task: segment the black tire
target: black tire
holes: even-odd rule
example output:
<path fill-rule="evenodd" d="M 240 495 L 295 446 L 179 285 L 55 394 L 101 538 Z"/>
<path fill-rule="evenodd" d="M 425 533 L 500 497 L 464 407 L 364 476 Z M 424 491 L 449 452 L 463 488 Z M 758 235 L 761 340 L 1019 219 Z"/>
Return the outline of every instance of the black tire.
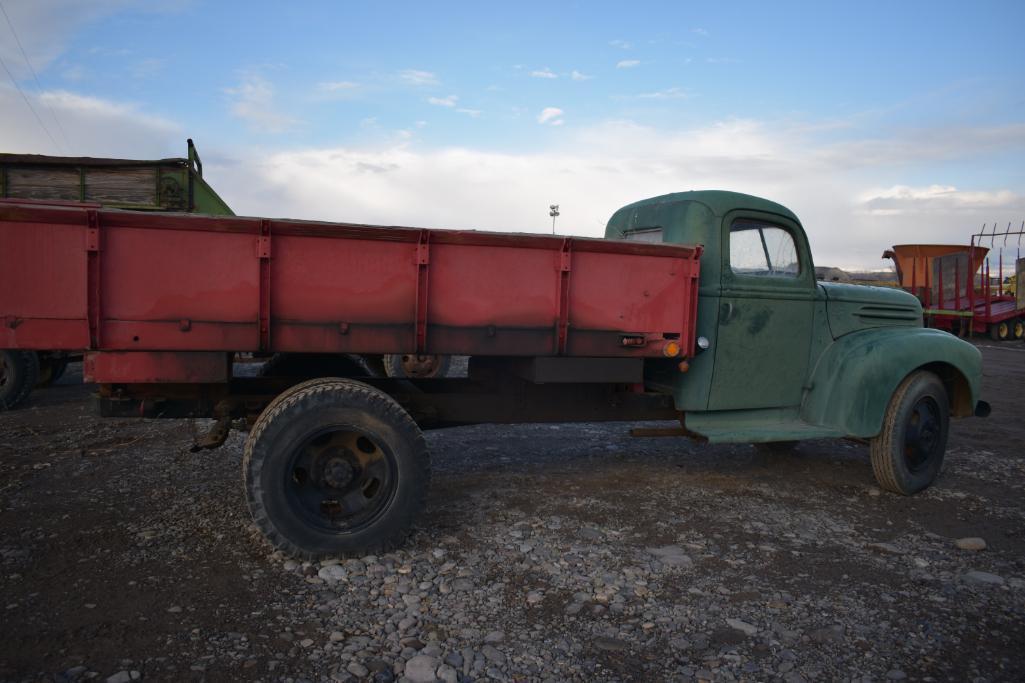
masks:
<path fill-rule="evenodd" d="M 929 486 L 940 472 L 946 448 L 949 424 L 949 404 L 947 392 L 938 377 L 928 371 L 916 371 L 904 379 L 891 398 L 884 417 L 882 432 L 870 441 L 870 456 L 876 480 L 883 489 L 904 495 L 911 495 Z"/>
<path fill-rule="evenodd" d="M 451 356 L 444 355 L 416 354 L 387 354 L 383 359 L 385 370 L 388 376 L 394 378 L 439 378 L 447 376 L 451 365 Z"/>
<path fill-rule="evenodd" d="M 1018 318 L 1011 321 L 1011 337 L 1015 340 L 1022 340 L 1025 336 L 1025 319 L 1021 318 Z"/>
<path fill-rule="evenodd" d="M 429 456 L 422 434 L 408 413 L 388 395 L 363 383 L 341 378 L 321 378 L 302 383 L 281 394 L 263 411 L 249 435 L 244 451 L 243 470 L 250 511 L 258 528 L 274 546 L 292 556 L 309 560 L 382 553 L 395 549 L 405 540 L 425 502 L 430 476 Z"/>
<path fill-rule="evenodd" d="M 990 338 L 994 341 L 1006 341 L 1010 339 L 1012 334 L 1011 322 L 1009 319 L 998 323 L 992 323 L 989 327 L 989 332 Z"/>
<path fill-rule="evenodd" d="M 40 372 L 36 385 L 37 388 L 44 388 L 50 386 L 58 381 L 62 377 L 65 372 L 69 362 L 68 357 L 62 354 L 54 355 L 46 355 L 39 354 L 39 359 Z"/>
<path fill-rule="evenodd" d="M 370 373 L 359 357 L 347 354 L 313 353 L 279 353 L 273 355 L 260 370 L 260 376 L 288 377 L 304 379 L 328 377 L 342 377 L 347 378 L 368 376 Z"/>
<path fill-rule="evenodd" d="M 38 380 L 40 368 L 37 354 L 31 351 L 9 350 L 0 350 L 0 411 L 17 408 L 25 404 Z"/>

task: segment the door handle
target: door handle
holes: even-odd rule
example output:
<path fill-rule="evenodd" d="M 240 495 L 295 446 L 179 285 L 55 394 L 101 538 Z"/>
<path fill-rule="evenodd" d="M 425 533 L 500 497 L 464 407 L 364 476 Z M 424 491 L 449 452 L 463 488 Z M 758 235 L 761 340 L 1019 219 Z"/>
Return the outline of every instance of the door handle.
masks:
<path fill-rule="evenodd" d="M 730 302 L 722 303 L 721 310 L 721 314 L 722 322 L 729 322 L 733 316 L 734 310 L 734 304 Z"/>

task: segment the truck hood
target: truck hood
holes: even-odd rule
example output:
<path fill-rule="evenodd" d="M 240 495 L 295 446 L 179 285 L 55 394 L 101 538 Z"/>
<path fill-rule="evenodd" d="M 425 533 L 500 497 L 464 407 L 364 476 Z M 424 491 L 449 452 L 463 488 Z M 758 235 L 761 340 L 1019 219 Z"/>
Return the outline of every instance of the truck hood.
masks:
<path fill-rule="evenodd" d="M 827 299 L 827 313 L 830 330 L 834 339 L 859 330 L 883 327 L 922 327 L 922 306 L 916 297 L 902 290 L 893 288 L 818 282 L 818 285 Z"/>

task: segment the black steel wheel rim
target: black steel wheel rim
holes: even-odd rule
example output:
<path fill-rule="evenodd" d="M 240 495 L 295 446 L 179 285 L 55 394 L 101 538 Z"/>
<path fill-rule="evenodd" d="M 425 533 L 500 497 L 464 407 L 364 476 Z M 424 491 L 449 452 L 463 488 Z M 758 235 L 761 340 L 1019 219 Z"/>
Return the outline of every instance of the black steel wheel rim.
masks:
<path fill-rule="evenodd" d="M 924 396 L 916 402 L 907 421 L 904 438 L 904 453 L 908 469 L 913 473 L 919 472 L 929 464 L 933 457 L 942 450 L 941 437 L 942 425 L 940 408 L 936 400 L 930 396 Z"/>
<path fill-rule="evenodd" d="M 286 473 L 285 494 L 289 506 L 307 525 L 331 533 L 353 533 L 370 526 L 387 508 L 395 494 L 397 481 L 395 457 L 370 434 L 349 426 L 335 426 L 318 430 L 292 452 Z"/>

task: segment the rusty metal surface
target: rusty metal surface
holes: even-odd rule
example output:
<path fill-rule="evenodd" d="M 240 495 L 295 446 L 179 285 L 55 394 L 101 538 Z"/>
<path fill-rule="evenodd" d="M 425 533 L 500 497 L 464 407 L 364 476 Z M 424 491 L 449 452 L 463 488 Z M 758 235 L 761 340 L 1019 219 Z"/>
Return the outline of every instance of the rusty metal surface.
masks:
<path fill-rule="evenodd" d="M 83 370 L 86 382 L 109 383 L 135 382 L 159 384 L 170 383 L 214 383 L 227 382 L 230 376 L 230 355 L 217 352 L 114 352 L 89 352 L 85 354 Z"/>

